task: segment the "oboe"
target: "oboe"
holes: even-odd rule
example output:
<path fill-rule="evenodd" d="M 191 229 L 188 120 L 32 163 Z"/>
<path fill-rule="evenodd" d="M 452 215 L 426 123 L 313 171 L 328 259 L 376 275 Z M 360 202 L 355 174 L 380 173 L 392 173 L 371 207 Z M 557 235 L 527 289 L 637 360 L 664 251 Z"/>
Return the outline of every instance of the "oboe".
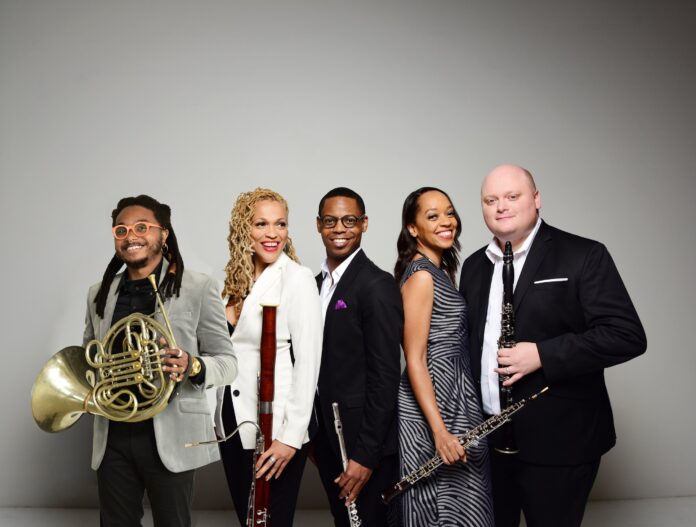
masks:
<path fill-rule="evenodd" d="M 332 406 L 334 417 L 334 425 L 338 440 L 342 464 L 344 471 L 347 469 L 348 459 L 342 428 L 342 422 L 340 416 L 338 403 L 333 401 Z M 356 504 L 353 502 L 348 506 L 347 510 L 350 527 L 359 527 L 362 523 L 359 517 Z"/>
<path fill-rule="evenodd" d="M 514 331 L 515 326 L 513 301 L 514 281 L 513 255 L 511 241 L 506 241 L 505 246 L 502 274 L 503 284 L 503 296 L 501 322 L 501 334 L 498 340 L 498 348 L 511 348 L 515 346 Z M 505 454 L 517 454 L 519 450 L 516 445 L 512 423 L 509 419 L 501 429 L 502 439 L 502 446 L 494 447 L 497 452 Z M 509 379 L 510 375 L 499 375 L 499 388 L 501 411 L 513 405 L 512 392 L 512 386 L 504 386 L 503 383 Z"/>
<path fill-rule="evenodd" d="M 547 386 L 535 394 L 510 405 L 498 414 L 491 417 L 465 434 L 457 436 L 458 441 L 465 449 L 473 445 L 509 421 L 511 416 L 523 408 L 527 403 L 532 401 L 548 390 Z M 390 489 L 382 493 L 381 497 L 384 503 L 387 504 L 396 497 L 412 487 L 419 481 L 429 476 L 439 467 L 444 463 L 439 455 L 435 455 L 418 468 L 408 474 L 398 482 Z"/>

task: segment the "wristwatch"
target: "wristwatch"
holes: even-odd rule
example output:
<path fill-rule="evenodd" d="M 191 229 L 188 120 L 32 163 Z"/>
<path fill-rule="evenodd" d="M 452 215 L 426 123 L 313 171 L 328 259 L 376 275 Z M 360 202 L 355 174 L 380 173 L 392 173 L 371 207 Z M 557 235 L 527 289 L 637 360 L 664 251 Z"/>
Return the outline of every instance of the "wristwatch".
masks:
<path fill-rule="evenodd" d="M 194 377 L 199 374 L 202 368 L 200 360 L 196 357 L 192 357 L 192 365 L 191 370 L 189 374 L 189 377 Z"/>

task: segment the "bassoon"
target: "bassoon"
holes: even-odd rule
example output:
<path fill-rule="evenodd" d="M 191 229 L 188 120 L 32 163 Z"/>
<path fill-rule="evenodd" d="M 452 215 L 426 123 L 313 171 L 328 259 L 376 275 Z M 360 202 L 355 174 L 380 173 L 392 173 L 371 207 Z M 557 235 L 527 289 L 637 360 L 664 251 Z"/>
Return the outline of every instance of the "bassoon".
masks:
<path fill-rule="evenodd" d="M 511 348 L 515 346 L 514 333 L 515 327 L 513 302 L 514 282 L 514 275 L 513 254 L 511 242 L 507 241 L 505 245 L 502 274 L 503 286 L 503 296 L 501 322 L 501 334 L 498 340 L 498 348 Z M 517 454 L 519 450 L 516 445 L 512 423 L 508 418 L 502 426 L 500 432 L 500 446 L 495 447 L 496 451 L 503 454 Z M 504 386 L 503 383 L 509 379 L 510 375 L 499 375 L 499 388 L 501 411 L 513 405 L 512 386 Z"/>
<path fill-rule="evenodd" d="M 270 482 L 263 478 L 257 479 L 255 466 L 258 458 L 272 444 L 273 401 L 274 393 L 274 377 L 277 346 L 276 342 L 276 305 L 262 305 L 262 326 L 260 350 L 260 369 L 258 381 L 258 422 L 246 421 L 239 423 L 236 429 L 222 438 L 208 441 L 197 441 L 185 443 L 186 448 L 224 442 L 237 434 L 242 426 L 248 424 L 257 428 L 256 441 L 252 463 L 252 478 L 248 504 L 246 527 L 270 527 L 271 523 L 270 504 Z"/>
<path fill-rule="evenodd" d="M 258 423 L 263 441 L 257 440 L 257 445 L 253 458 L 253 472 L 252 487 L 249 499 L 249 507 L 247 515 L 247 527 L 271 526 L 270 505 L 270 483 L 265 477 L 256 479 L 255 472 L 255 467 L 258 456 L 270 447 L 272 440 L 274 377 L 277 345 L 276 340 L 276 305 L 262 305 L 262 330 L 260 350 L 260 367 L 258 397 Z"/>

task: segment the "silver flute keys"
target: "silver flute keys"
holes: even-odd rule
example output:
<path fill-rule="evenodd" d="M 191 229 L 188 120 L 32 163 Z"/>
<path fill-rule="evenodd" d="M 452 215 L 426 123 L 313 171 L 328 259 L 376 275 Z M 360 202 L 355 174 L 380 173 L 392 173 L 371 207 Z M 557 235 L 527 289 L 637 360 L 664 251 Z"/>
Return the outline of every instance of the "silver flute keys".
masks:
<path fill-rule="evenodd" d="M 339 406 L 337 402 L 333 402 L 332 407 L 334 418 L 334 425 L 338 440 L 342 464 L 344 472 L 347 469 L 348 459 L 342 428 L 343 428 L 341 418 L 340 420 Z M 359 517 L 356 504 L 353 502 L 347 508 L 350 527 L 360 527 L 362 523 Z"/>

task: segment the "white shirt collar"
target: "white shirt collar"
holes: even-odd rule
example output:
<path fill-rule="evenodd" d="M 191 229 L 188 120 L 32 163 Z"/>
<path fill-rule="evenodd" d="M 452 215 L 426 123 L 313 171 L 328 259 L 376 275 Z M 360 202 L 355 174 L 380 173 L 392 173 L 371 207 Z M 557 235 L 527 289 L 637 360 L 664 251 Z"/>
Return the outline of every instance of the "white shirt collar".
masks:
<path fill-rule="evenodd" d="M 523 243 L 518 249 L 514 251 L 514 256 L 517 257 L 528 252 L 541 224 L 541 219 L 539 216 L 534 227 Z M 490 261 L 494 263 L 503 259 L 503 253 L 499 246 L 495 237 L 494 236 L 486 249 L 486 254 Z"/>
<path fill-rule="evenodd" d="M 349 256 L 338 266 L 334 270 L 331 274 L 334 283 L 338 282 L 343 274 L 354 258 L 362 249 L 360 247 Z M 321 264 L 322 279 L 326 279 L 326 277 L 330 272 L 328 265 L 327 258 Z"/>

